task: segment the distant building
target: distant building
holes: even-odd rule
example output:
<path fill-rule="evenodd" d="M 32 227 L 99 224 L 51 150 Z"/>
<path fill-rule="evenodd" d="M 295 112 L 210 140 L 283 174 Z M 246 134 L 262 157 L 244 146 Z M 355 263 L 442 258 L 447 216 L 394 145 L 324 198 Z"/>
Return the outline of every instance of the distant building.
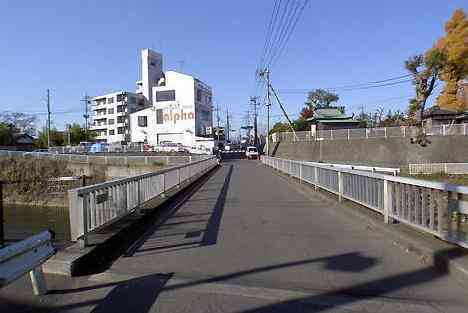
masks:
<path fill-rule="evenodd" d="M 131 138 L 132 142 L 146 142 L 154 145 L 167 141 L 179 143 L 189 146 L 195 145 L 196 137 L 201 137 L 210 136 L 209 131 L 212 126 L 212 92 L 210 87 L 194 77 L 173 71 L 166 71 L 163 77 L 157 85 L 152 88 L 152 106 L 143 110 L 131 114 Z"/>
<path fill-rule="evenodd" d="M 89 129 L 97 133 L 96 141 L 101 142 L 122 142 L 129 141 L 130 135 L 130 114 L 140 109 L 143 109 L 148 106 L 144 96 L 134 93 L 122 91 L 112 93 L 91 98 L 94 102 L 93 111 L 93 120 Z"/>
<path fill-rule="evenodd" d="M 434 106 L 424 111 L 424 122 L 425 126 L 430 127 L 434 126 L 461 123 L 468 123 L 468 112 L 459 112 L 451 110 L 443 109 L 438 106 Z"/>
<path fill-rule="evenodd" d="M 342 129 L 353 128 L 357 128 L 360 122 L 354 119 L 353 120 L 353 116 L 349 116 L 343 113 L 345 109 L 342 107 L 329 107 L 325 108 L 316 109 L 312 117 L 307 119 L 307 121 L 311 122 L 311 127 L 312 131 L 317 130 Z"/>
<path fill-rule="evenodd" d="M 183 144 L 189 146 L 197 146 L 197 142 L 205 142 L 207 137 L 212 138 L 212 88 L 195 77 L 173 71 L 164 72 L 162 67 L 163 61 L 162 55 L 149 49 L 144 49 L 141 53 L 142 79 L 136 82 L 137 88 L 135 93 L 124 91 L 98 96 L 93 98 L 95 105 L 92 125 L 91 129 L 97 132 L 97 140 L 103 142 L 142 142 L 154 145 L 166 141 Z"/>

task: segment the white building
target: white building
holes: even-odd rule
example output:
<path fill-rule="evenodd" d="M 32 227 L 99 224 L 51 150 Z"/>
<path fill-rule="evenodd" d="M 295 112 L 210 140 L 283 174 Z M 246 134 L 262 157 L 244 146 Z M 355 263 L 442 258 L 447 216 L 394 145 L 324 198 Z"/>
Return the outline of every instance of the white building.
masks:
<path fill-rule="evenodd" d="M 124 141 L 129 142 L 145 142 L 155 145 L 165 141 L 170 141 L 176 143 L 181 143 L 188 146 L 197 146 L 197 142 L 206 142 L 207 138 L 197 138 L 206 136 L 211 138 L 211 134 L 206 131 L 212 128 L 212 89 L 195 77 L 173 71 L 162 72 L 162 55 L 146 48 L 141 53 L 142 79 L 137 82 L 137 93 L 120 92 L 93 98 L 95 105 L 94 110 L 95 114 L 92 129 L 98 132 L 97 140 L 111 143 Z M 117 99 L 118 94 L 126 95 L 125 97 Z"/>
<path fill-rule="evenodd" d="M 196 78 L 188 75 L 172 71 L 168 71 L 160 82 L 158 86 L 153 87 L 153 106 L 136 112 L 131 115 L 131 137 L 132 142 L 145 142 L 155 145 L 165 141 L 169 141 L 177 143 L 181 143 L 187 146 L 196 146 L 196 137 L 203 137 L 209 135 L 205 132 L 212 126 L 212 93 L 211 88 Z"/>
<path fill-rule="evenodd" d="M 122 91 L 112 93 L 92 98 L 94 102 L 93 111 L 93 120 L 89 128 L 97 133 L 96 140 L 100 142 L 119 142 L 128 141 L 130 137 L 130 113 L 143 109 L 148 106 L 143 96 L 133 93 Z"/>

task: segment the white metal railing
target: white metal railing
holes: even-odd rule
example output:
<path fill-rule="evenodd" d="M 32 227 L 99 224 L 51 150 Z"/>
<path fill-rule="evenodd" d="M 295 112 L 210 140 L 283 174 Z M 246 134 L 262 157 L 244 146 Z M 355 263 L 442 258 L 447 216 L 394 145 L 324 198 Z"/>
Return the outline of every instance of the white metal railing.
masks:
<path fill-rule="evenodd" d="M 317 130 L 315 133 L 311 131 L 297 131 L 296 136 L 291 132 L 282 132 L 276 133 L 271 136 L 273 142 L 317 141 L 324 140 L 347 140 L 358 139 L 381 138 L 408 137 L 415 137 L 418 133 L 418 127 L 414 126 L 399 126 L 397 127 L 362 128 L 348 129 Z M 425 133 L 430 136 L 468 135 L 468 124 L 439 125 L 430 127 L 425 127 Z"/>
<path fill-rule="evenodd" d="M 457 174 L 459 175 L 464 174 L 468 174 L 468 163 L 423 163 L 421 164 L 409 164 L 409 172 L 411 175 L 424 174 L 437 174 L 441 173 L 446 174 Z"/>
<path fill-rule="evenodd" d="M 72 241 L 79 241 L 82 246 L 86 246 L 87 235 L 91 232 L 110 224 L 124 216 L 138 209 L 146 202 L 158 196 L 164 195 L 169 191 L 182 185 L 202 175 L 217 165 L 218 161 L 216 157 L 211 157 L 206 159 L 179 166 L 174 167 L 159 171 L 111 181 L 74 189 L 68 191 L 71 234 Z"/>
<path fill-rule="evenodd" d="M 41 296 L 47 292 L 45 281 L 42 269 L 42 264 L 54 254 L 55 250 L 52 244 L 52 235 L 50 231 L 44 231 L 19 242 L 12 244 L 0 249 L 0 288 L 5 286 L 13 282 L 28 272 L 30 273 L 30 277 L 32 284 L 34 293 Z"/>
<path fill-rule="evenodd" d="M 324 165 L 332 167 L 350 169 L 372 172 L 381 173 L 385 173 L 390 174 L 395 176 L 400 174 L 400 170 L 399 168 L 381 167 L 363 166 L 359 165 L 341 164 L 333 163 L 311 162 L 307 161 L 302 161 L 306 164 L 315 165 Z"/>
<path fill-rule="evenodd" d="M 311 164 L 304 162 L 264 156 L 261 161 L 266 165 L 297 178 L 301 181 L 314 185 L 316 189 L 320 188 L 338 195 L 339 200 L 348 199 L 383 214 L 386 223 L 393 219 L 434 235 L 444 240 L 449 241 L 464 247 L 468 248 L 468 187 L 382 174 L 328 166 L 319 163 Z"/>

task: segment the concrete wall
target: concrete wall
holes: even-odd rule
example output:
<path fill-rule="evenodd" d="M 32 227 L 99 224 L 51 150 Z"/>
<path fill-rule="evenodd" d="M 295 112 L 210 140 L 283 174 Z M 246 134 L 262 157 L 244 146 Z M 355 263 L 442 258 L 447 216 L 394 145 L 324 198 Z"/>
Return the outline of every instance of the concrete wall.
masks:
<path fill-rule="evenodd" d="M 356 164 L 368 164 L 386 166 L 404 167 L 411 163 L 455 162 L 468 162 L 468 136 L 436 136 L 430 137 L 431 143 L 427 147 L 422 147 L 417 144 L 411 144 L 408 138 L 386 138 L 343 140 L 333 140 L 309 142 L 302 142 L 292 143 L 282 142 L 278 144 L 272 143 L 270 150 L 275 156 L 280 157 L 301 160 L 337 162 Z"/>

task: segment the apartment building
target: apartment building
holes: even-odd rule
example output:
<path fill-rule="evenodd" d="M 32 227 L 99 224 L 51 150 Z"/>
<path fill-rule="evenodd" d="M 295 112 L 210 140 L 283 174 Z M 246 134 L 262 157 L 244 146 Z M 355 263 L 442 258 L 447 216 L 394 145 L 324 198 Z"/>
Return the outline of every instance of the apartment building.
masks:
<path fill-rule="evenodd" d="M 96 140 L 100 142 L 122 142 L 130 140 L 130 114 L 138 110 L 144 109 L 147 105 L 144 96 L 134 93 L 122 91 L 112 93 L 92 98 L 94 103 L 93 108 L 93 120 L 90 126 L 91 130 L 95 131 L 97 135 Z"/>

